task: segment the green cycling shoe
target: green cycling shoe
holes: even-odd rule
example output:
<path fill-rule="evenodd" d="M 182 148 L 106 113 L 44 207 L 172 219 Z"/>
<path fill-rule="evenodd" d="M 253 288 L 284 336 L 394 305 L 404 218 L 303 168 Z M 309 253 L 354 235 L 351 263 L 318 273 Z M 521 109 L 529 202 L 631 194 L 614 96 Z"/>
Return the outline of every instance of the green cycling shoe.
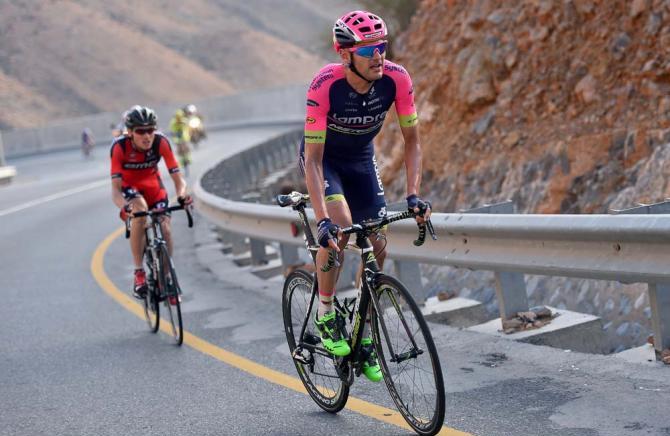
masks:
<path fill-rule="evenodd" d="M 342 334 L 339 325 L 337 313 L 333 311 L 326 314 L 320 318 L 315 317 L 315 325 L 320 334 L 322 343 L 324 347 L 329 353 L 339 357 L 343 357 L 348 355 L 351 353 L 351 349 L 346 339 Z"/>
<path fill-rule="evenodd" d="M 362 350 L 364 353 L 365 359 L 362 365 L 362 371 L 368 380 L 375 382 L 381 381 L 383 377 L 374 346 L 371 338 L 367 337 L 362 339 L 361 344 Z"/>

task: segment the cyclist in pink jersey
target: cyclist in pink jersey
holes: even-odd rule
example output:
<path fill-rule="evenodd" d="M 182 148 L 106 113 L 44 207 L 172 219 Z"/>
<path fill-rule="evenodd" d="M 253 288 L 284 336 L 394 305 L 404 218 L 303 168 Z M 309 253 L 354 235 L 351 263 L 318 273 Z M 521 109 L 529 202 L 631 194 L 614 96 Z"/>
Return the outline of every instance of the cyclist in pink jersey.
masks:
<path fill-rule="evenodd" d="M 373 138 L 377 135 L 392 104 L 395 104 L 405 145 L 406 188 L 408 208 L 421 214 L 417 219 L 420 224 L 431 215 L 430 203 L 418 197 L 421 178 L 421 150 L 419 142 L 418 119 L 414 103 L 411 78 L 402 66 L 385 60 L 388 33 L 384 21 L 374 14 L 364 11 L 352 11 L 338 19 L 333 29 L 334 47 L 341 59 L 341 64 L 330 64 L 321 69 L 312 82 L 307 94 L 305 132 L 300 151 L 300 162 L 318 223 L 317 237 L 321 246 L 317 255 L 317 266 L 327 263 L 329 249 L 341 253 L 348 239 L 339 232 L 340 227 L 364 220 L 382 218 L 387 214 L 383 187 L 374 155 Z M 315 320 L 324 348 L 336 356 L 346 356 L 352 351 L 340 328 L 339 315 L 333 309 L 334 291 L 338 273 L 336 267 L 326 273 L 317 268 L 317 280 L 319 284 L 319 305 Z M 369 349 L 369 359 L 363 366 L 363 373 L 374 382 L 383 378 L 369 337 L 361 344 Z M 381 237 L 373 241 L 378 262 L 383 265 L 385 243 Z"/>

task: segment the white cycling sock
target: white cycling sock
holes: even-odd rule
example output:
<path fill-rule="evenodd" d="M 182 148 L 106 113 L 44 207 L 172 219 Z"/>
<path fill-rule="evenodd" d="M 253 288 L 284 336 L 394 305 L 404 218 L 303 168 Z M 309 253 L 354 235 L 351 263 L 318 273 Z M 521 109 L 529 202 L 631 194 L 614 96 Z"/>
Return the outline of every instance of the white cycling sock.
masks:
<path fill-rule="evenodd" d="M 318 318 L 322 317 L 327 313 L 333 311 L 334 290 L 328 291 L 323 291 L 319 288 L 319 304 L 317 314 Z"/>

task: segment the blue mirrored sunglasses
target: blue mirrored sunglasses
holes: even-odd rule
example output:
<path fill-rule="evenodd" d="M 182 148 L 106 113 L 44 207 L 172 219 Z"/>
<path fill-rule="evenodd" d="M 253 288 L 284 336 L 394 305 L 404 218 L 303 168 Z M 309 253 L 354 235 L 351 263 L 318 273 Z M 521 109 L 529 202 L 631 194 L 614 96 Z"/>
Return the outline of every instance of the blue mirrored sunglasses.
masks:
<path fill-rule="evenodd" d="M 378 44 L 359 47 L 357 48 L 353 48 L 351 51 L 359 56 L 368 58 L 372 58 L 378 49 L 380 55 L 383 55 L 385 53 L 388 43 L 385 41 Z"/>

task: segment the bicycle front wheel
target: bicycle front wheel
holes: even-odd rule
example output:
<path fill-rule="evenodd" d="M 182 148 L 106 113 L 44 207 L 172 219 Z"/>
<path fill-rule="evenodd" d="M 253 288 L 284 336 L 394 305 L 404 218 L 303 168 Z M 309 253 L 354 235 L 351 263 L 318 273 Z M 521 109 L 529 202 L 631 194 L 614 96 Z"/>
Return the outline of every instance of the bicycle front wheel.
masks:
<path fill-rule="evenodd" d="M 421 435 L 433 435 L 439 432 L 443 424 L 445 409 L 445 396 L 442 371 L 435 345 L 427 325 L 420 310 L 403 284 L 392 277 L 380 275 L 374 289 L 379 311 L 372 310 L 372 334 L 383 376 L 389 392 L 399 411 L 414 430 Z"/>
<path fill-rule="evenodd" d="M 182 316 L 180 302 L 180 290 L 175 270 L 171 259 L 166 248 L 163 244 L 160 249 L 159 260 L 161 271 L 159 275 L 159 284 L 168 316 L 171 326 L 173 337 L 177 345 L 182 345 L 183 341 L 183 329 Z"/>
<path fill-rule="evenodd" d="M 337 413 L 345 406 L 349 393 L 349 386 L 342 381 L 336 369 L 333 357 L 321 346 L 320 337 L 314 326 L 313 318 L 318 306 L 318 298 L 312 296 L 313 279 L 311 275 L 301 270 L 294 270 L 284 282 L 282 307 L 285 330 L 290 353 L 300 378 L 307 391 L 314 401 L 324 410 L 331 413 Z M 299 337 L 305 320 L 308 317 L 304 334 L 301 341 Z"/>

